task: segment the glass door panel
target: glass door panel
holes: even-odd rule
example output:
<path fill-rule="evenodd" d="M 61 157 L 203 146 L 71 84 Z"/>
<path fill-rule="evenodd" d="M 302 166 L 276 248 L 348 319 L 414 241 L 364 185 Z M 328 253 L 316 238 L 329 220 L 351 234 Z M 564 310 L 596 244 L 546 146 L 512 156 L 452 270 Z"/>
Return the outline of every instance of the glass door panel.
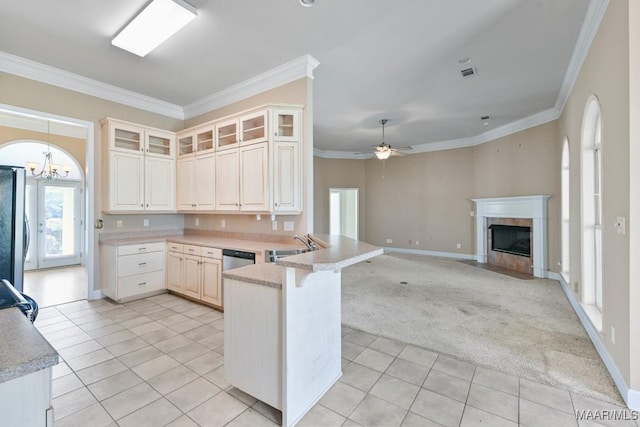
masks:
<path fill-rule="evenodd" d="M 81 219 L 80 182 L 39 181 L 38 185 L 39 201 L 38 238 L 38 262 L 39 268 L 55 267 L 80 263 Z"/>

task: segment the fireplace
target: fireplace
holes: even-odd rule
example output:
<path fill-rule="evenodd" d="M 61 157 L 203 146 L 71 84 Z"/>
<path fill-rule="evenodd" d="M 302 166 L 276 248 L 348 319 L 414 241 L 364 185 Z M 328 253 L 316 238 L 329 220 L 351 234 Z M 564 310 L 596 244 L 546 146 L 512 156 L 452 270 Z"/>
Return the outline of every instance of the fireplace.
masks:
<path fill-rule="evenodd" d="M 489 228 L 491 231 L 491 250 L 504 253 L 526 257 L 531 257 L 531 228 L 529 227 L 496 224 L 492 224 Z"/>
<path fill-rule="evenodd" d="M 499 265 L 519 271 L 531 273 L 536 277 L 546 278 L 548 274 L 547 269 L 547 201 L 550 196 L 546 195 L 491 198 L 478 198 L 472 199 L 476 204 L 476 260 L 480 263 L 487 263 Z M 500 240 L 494 244 L 494 227 L 499 233 L 504 230 L 501 226 L 516 227 L 512 236 L 518 241 L 517 248 Z M 523 227 L 529 229 L 529 245 L 525 243 Z M 517 254 L 511 252 L 523 252 Z M 528 250 L 523 247 L 528 246 Z"/>

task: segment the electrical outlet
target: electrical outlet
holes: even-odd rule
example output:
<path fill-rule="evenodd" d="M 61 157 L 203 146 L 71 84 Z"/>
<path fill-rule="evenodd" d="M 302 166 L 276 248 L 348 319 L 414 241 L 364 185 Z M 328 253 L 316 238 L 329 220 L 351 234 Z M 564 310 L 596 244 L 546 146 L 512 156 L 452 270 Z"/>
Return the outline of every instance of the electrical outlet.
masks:
<path fill-rule="evenodd" d="M 278 230 L 278 221 L 272 221 L 272 230 Z"/>
<path fill-rule="evenodd" d="M 199 218 L 196 217 L 195 220 L 195 226 L 199 226 L 200 223 Z"/>
<path fill-rule="evenodd" d="M 392 239 L 391 238 L 387 238 L 386 241 L 386 243 L 392 243 Z"/>
<path fill-rule="evenodd" d="M 143 219 L 143 225 L 144 227 L 148 227 L 149 225 L 149 219 Z"/>
<path fill-rule="evenodd" d="M 292 221 L 284 221 L 283 223 L 283 227 L 284 231 L 293 231 L 294 229 L 294 222 Z"/>
<path fill-rule="evenodd" d="M 461 249 L 461 243 L 457 243 L 456 246 L 457 249 Z"/>
<path fill-rule="evenodd" d="M 223 218 L 221 221 L 221 228 L 225 228 L 226 226 L 226 222 Z"/>
<path fill-rule="evenodd" d="M 416 247 L 417 246 L 419 245 L 419 241 L 416 240 L 415 243 Z"/>
<path fill-rule="evenodd" d="M 116 223 L 116 227 L 119 228 L 123 228 L 123 220 L 117 220 Z"/>
<path fill-rule="evenodd" d="M 412 240 L 408 240 L 408 245 L 412 245 L 413 241 L 412 243 Z"/>
<path fill-rule="evenodd" d="M 615 329 L 612 325 L 610 328 L 611 334 L 610 332 L 611 343 L 614 344 L 615 344 Z"/>
<path fill-rule="evenodd" d="M 475 216 L 475 212 L 474 211 L 470 211 L 470 216 L 473 217 Z"/>
<path fill-rule="evenodd" d="M 616 229 L 618 234 L 620 234 L 624 235 L 626 231 L 625 228 L 625 217 L 617 217 L 615 224 Z"/>

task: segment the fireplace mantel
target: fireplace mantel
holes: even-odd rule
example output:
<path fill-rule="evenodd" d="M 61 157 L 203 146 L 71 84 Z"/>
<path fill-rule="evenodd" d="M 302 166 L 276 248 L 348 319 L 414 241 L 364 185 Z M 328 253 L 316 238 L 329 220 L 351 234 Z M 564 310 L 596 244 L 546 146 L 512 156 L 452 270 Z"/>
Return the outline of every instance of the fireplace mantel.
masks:
<path fill-rule="evenodd" d="M 532 230 L 533 237 L 532 242 L 532 251 L 533 273 L 535 277 L 547 278 L 547 223 L 548 219 L 547 210 L 547 201 L 550 195 L 534 195 L 528 196 L 489 198 L 476 198 L 472 199 L 476 204 L 476 253 L 477 261 L 481 263 L 487 263 L 487 218 L 531 218 L 533 223 Z"/>

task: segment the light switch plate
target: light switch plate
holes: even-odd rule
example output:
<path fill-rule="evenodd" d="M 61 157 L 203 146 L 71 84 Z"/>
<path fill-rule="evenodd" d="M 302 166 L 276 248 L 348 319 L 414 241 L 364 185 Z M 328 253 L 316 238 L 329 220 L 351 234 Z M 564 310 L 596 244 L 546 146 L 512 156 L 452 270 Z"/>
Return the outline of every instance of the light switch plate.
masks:
<path fill-rule="evenodd" d="M 123 220 L 117 220 L 116 223 L 116 228 L 123 228 Z"/>
<path fill-rule="evenodd" d="M 625 217 L 617 217 L 615 225 L 616 229 L 618 234 L 622 234 L 624 235 L 626 231 L 625 228 Z"/>
<path fill-rule="evenodd" d="M 272 230 L 278 230 L 278 222 L 276 221 L 272 221 Z"/>
<path fill-rule="evenodd" d="M 294 229 L 294 222 L 292 221 L 284 221 L 283 225 L 284 231 L 293 231 Z"/>
<path fill-rule="evenodd" d="M 149 225 L 149 219 L 143 219 L 143 225 L 144 227 L 148 227 Z"/>

